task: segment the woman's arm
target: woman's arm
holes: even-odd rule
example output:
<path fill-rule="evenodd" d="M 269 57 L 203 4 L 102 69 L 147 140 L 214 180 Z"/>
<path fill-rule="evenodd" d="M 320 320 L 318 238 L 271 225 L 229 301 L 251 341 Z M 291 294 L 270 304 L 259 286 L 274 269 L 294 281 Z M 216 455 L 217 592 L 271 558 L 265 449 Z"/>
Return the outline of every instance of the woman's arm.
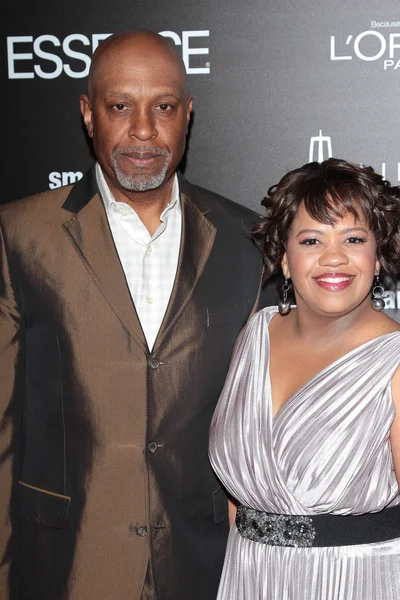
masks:
<path fill-rule="evenodd" d="M 234 521 L 235 521 L 237 509 L 237 506 L 234 501 L 230 498 L 228 498 L 228 511 L 229 525 L 231 526 Z"/>
<path fill-rule="evenodd" d="M 400 486 L 400 368 L 398 368 L 392 380 L 392 396 L 396 411 L 396 415 L 391 428 L 390 437 L 395 470 L 398 482 Z"/>

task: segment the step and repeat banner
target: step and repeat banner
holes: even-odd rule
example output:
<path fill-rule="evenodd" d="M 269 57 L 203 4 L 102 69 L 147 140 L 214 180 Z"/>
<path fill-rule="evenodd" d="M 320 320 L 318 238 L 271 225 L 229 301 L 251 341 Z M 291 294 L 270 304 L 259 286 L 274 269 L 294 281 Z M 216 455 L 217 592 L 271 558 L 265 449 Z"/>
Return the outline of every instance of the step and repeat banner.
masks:
<path fill-rule="evenodd" d="M 350 3 L 321 0 L 239 0 L 169 0 L 116 0 L 109 2 L 102 0 L 38 0 L 35 4 L 22 0 L 7 5 L 7 13 L 1 24 L 3 55 L 1 71 L 3 128 L 3 161 L 4 173 L 1 201 L 8 201 L 77 181 L 93 161 L 80 117 L 79 94 L 86 91 L 88 71 L 93 51 L 102 40 L 112 33 L 132 29 L 150 29 L 170 38 L 182 52 L 194 101 L 193 119 L 183 168 L 188 179 L 257 210 L 266 191 L 288 171 L 312 160 L 322 160 L 331 156 L 371 165 L 394 184 L 400 183 L 400 0 L 354 0 Z M 386 299 L 388 307 L 400 308 L 400 292 L 389 292 Z"/>

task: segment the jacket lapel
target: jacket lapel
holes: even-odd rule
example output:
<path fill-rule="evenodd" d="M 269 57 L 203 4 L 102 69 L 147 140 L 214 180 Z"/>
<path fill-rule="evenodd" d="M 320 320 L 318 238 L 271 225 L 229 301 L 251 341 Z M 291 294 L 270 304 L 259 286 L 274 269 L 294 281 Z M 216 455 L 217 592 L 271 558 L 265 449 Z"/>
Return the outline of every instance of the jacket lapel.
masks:
<path fill-rule="evenodd" d="M 111 308 L 136 342 L 145 353 L 149 351 L 125 278 L 112 237 L 104 207 L 97 187 L 94 167 L 75 185 L 62 208 L 75 213 L 62 226 L 72 241 L 86 268 Z M 185 194 L 187 182 L 180 178 L 182 213 L 182 239 L 176 277 L 169 304 L 154 345 L 153 352 L 158 349 L 177 322 L 191 298 L 198 282 L 203 272 L 213 246 L 217 230 L 215 226 L 204 216 L 210 209 L 202 203 L 201 198 L 191 199 Z"/>
<path fill-rule="evenodd" d="M 152 351 L 155 352 L 163 342 L 177 322 L 190 300 L 198 282 L 203 272 L 213 246 L 217 229 L 204 215 L 209 209 L 198 202 L 194 203 L 183 192 L 181 196 L 182 216 L 182 239 L 176 277 L 169 304 Z"/>
<path fill-rule="evenodd" d="M 63 226 L 65 231 L 72 241 L 80 257 L 100 291 L 114 312 L 130 334 L 143 351 L 148 352 L 146 341 L 137 315 L 115 247 L 103 204 L 97 189 L 93 170 L 73 188 L 63 207 L 75 213 Z"/>

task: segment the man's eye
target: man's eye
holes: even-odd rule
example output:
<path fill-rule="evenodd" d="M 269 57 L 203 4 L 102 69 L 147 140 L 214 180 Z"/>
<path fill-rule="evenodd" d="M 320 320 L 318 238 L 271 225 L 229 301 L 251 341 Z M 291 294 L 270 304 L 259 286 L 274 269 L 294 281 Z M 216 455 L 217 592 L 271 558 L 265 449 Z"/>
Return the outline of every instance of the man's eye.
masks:
<path fill-rule="evenodd" d="M 319 240 L 316 238 L 308 238 L 306 239 L 301 241 L 300 244 L 303 245 L 314 245 L 319 244 Z"/>
<path fill-rule="evenodd" d="M 159 107 L 160 111 L 165 112 L 172 109 L 172 106 L 170 104 L 164 103 L 159 105 L 158 104 L 158 109 Z"/>
<path fill-rule="evenodd" d="M 114 107 L 117 111 L 121 111 L 125 109 L 127 107 L 122 103 L 118 103 L 114 105 L 113 104 L 113 109 Z"/>

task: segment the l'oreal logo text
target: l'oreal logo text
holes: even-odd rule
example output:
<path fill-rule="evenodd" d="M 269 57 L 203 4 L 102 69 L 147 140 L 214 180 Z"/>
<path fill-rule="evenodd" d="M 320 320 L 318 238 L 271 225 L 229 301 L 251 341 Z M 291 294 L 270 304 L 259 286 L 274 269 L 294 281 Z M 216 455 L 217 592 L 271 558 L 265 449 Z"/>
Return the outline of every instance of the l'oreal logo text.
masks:
<path fill-rule="evenodd" d="M 379 31 L 369 30 L 356 35 L 350 34 L 346 37 L 342 36 L 338 37 L 334 35 L 330 37 L 330 61 L 348 61 L 354 58 L 367 62 L 381 61 L 383 65 L 383 70 L 400 70 L 400 33 L 389 33 L 385 32 L 385 35 Z"/>

